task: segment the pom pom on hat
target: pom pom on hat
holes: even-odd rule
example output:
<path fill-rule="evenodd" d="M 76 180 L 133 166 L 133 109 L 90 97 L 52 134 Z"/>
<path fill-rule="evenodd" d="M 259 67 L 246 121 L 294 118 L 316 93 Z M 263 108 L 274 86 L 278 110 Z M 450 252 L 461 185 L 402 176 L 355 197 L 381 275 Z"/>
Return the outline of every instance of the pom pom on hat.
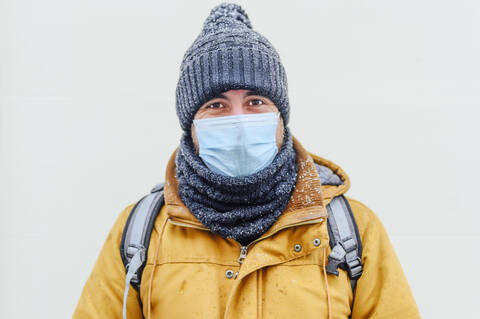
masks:
<path fill-rule="evenodd" d="M 231 3 L 225 3 L 218 5 L 212 9 L 204 24 L 202 33 L 208 33 L 214 31 L 218 29 L 225 28 L 245 27 L 252 29 L 251 23 L 246 13 L 239 5 Z"/>

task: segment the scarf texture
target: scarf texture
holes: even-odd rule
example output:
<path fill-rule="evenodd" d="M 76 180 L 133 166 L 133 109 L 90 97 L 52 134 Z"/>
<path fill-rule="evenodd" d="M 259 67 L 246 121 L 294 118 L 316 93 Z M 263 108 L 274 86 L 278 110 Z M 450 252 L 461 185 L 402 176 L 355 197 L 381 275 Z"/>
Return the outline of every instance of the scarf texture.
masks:
<path fill-rule="evenodd" d="M 250 175 L 234 177 L 218 174 L 209 169 L 196 153 L 195 148 L 189 133 L 184 133 L 175 159 L 179 196 L 184 203 L 198 220 L 213 232 L 225 238 L 232 238 L 244 246 L 258 238 L 267 231 L 284 211 L 288 203 L 297 181 L 297 168 L 296 157 L 291 134 L 288 128 L 285 128 L 283 144 L 271 164 L 256 173 Z"/>

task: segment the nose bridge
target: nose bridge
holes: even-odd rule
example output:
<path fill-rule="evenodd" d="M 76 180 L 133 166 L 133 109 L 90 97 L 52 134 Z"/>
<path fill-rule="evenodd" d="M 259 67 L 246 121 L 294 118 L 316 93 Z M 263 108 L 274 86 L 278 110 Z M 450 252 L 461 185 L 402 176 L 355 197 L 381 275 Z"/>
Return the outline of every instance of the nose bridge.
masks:
<path fill-rule="evenodd" d="M 243 97 L 238 95 L 231 99 L 231 101 L 232 115 L 236 115 L 243 114 L 245 113 L 243 109 Z"/>

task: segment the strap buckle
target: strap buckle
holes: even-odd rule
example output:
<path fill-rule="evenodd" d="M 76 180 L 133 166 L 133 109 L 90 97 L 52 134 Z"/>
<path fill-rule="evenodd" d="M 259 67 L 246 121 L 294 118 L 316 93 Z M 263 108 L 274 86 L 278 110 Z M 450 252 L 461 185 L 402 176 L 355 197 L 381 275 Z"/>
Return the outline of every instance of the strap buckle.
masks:
<path fill-rule="evenodd" d="M 339 274 L 338 270 L 339 264 L 341 264 L 345 259 L 346 254 L 345 250 L 342 245 L 341 245 L 337 243 L 332 250 L 329 256 L 328 257 L 328 263 L 326 267 L 326 272 L 338 276 Z"/>
<path fill-rule="evenodd" d="M 131 272 L 132 274 L 131 283 L 135 285 L 139 285 L 139 280 L 138 271 L 145 261 L 146 257 L 146 249 L 144 246 L 140 245 L 139 246 L 135 245 L 129 245 L 127 249 L 128 253 L 132 253 L 132 256 L 129 263 L 125 266 L 127 273 L 129 273 L 130 267 L 133 263 L 133 268 Z"/>
<path fill-rule="evenodd" d="M 344 249 L 347 254 L 357 249 L 357 244 L 355 240 L 351 237 L 350 236 L 338 242 Z"/>
<path fill-rule="evenodd" d="M 355 256 L 355 257 L 348 260 L 346 260 L 347 271 L 349 276 L 351 279 L 355 279 L 359 278 L 362 274 L 363 272 L 363 268 L 361 263 L 361 259 L 357 256 Z"/>

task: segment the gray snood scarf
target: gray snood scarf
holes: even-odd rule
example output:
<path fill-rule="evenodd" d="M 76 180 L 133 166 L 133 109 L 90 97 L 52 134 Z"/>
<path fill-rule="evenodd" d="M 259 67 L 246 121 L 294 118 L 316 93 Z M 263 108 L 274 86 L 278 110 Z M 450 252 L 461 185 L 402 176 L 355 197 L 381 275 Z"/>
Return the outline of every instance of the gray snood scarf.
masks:
<path fill-rule="evenodd" d="M 175 158 L 179 195 L 181 199 L 197 219 L 213 232 L 225 238 L 232 238 L 244 246 L 258 238 L 267 231 L 284 211 L 293 192 L 297 179 L 297 171 L 296 154 L 289 129 L 285 127 L 284 141 L 279 151 L 271 164 L 258 172 L 251 175 L 234 177 L 218 174 L 209 169 L 196 153 L 190 133 L 183 133 L 180 146 Z"/>

